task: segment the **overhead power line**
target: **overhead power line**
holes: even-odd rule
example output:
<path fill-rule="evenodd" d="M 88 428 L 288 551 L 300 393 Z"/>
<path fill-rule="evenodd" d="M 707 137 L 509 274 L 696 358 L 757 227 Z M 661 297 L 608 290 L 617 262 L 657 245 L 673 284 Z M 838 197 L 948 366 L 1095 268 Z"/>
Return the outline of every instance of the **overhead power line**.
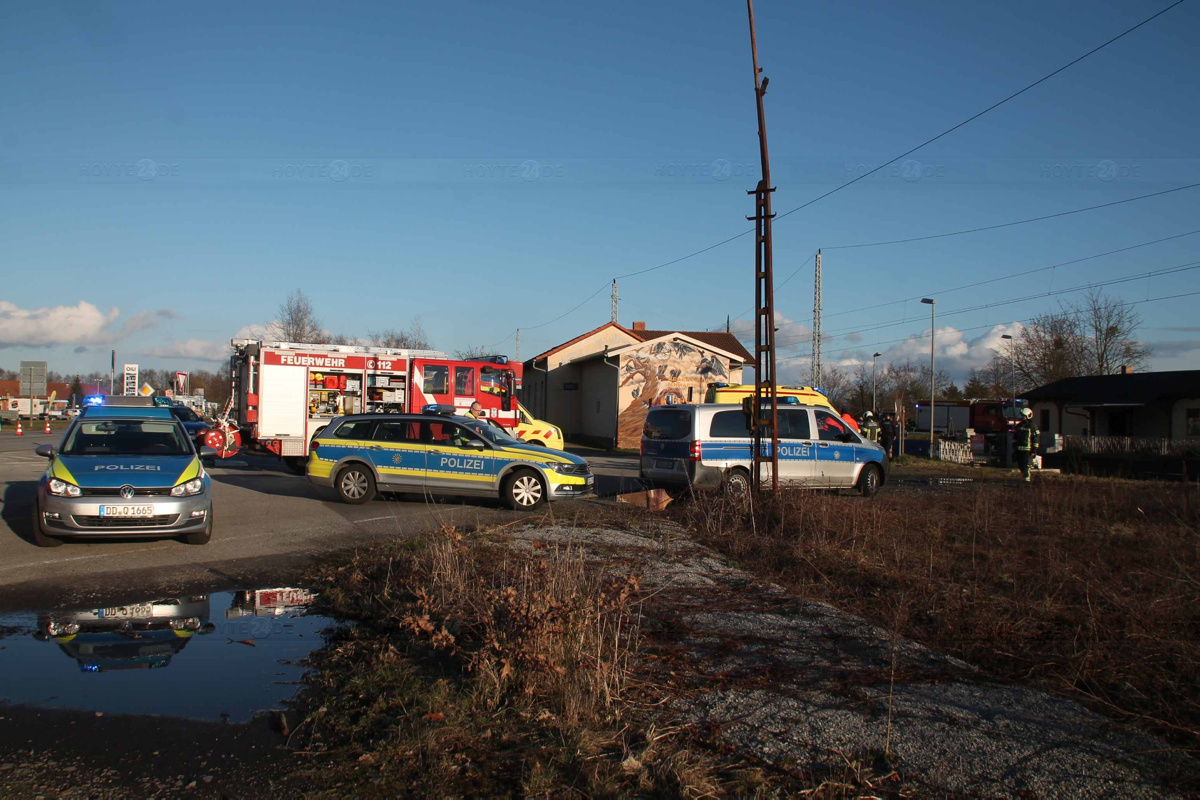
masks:
<path fill-rule="evenodd" d="M 1200 260 L 1171 267 L 1128 275 L 1104 281 L 1092 282 L 1062 289 L 1035 293 L 1019 297 L 942 312 L 939 316 L 943 317 L 983 310 L 1064 294 L 1109 286 L 1200 269 Z M 827 332 L 831 336 L 851 332 L 873 331 L 910 323 L 924 319 L 923 315 L 919 317 L 910 317 L 878 323 L 864 327 L 850 327 Z M 811 334 L 795 338 L 787 342 L 780 342 L 778 346 L 791 346 L 811 341 Z"/>
<path fill-rule="evenodd" d="M 781 219 L 806 208 L 838 192 L 936 141 L 996 109 L 1103 49 L 1181 4 L 1185 0 L 1178 0 L 1170 5 L 1082 55 L 977 113 L 880 165 L 791 210 L 779 215 Z"/>
<path fill-rule="evenodd" d="M 784 218 L 811 206 L 961 128 L 1059 74 L 1119 40 L 1181 4 L 1185 0 L 1177 0 L 1170 5 L 1064 65 L 1022 88 L 979 112 L 872 169 L 797 207 L 776 216 L 776 220 Z M 754 232 L 754 229 L 747 229 L 722 240 L 677 258 L 643 269 L 615 276 L 618 280 L 648 273 L 680 263 L 742 238 Z M 522 330 L 533 330 L 553 324 L 581 307 L 610 285 L 606 284 L 580 303 L 552 320 L 533 326 L 525 326 Z M 1031 219 L 1007 224 L 1001 227 L 1035 221 Z M 1157 193 L 1163 194 L 1197 185 L 1188 186 Z M 1132 198 L 1124 202 L 1144 198 Z M 1090 209 L 1082 209 L 1071 213 Z"/>
<path fill-rule="evenodd" d="M 858 344 L 835 351 L 832 353 L 840 354 L 855 350 L 869 350 L 883 345 L 900 343 L 912 340 L 924 339 L 924 334 L 903 337 L 898 339 L 879 341 L 868 344 Z M 1196 296 L 1200 296 L 1200 291 L 1190 292 L 1131 301 L 1125 301 L 1123 305 L 1130 306 L 1148 303 Z M 960 332 L 974 331 L 994 327 L 990 324 L 984 324 L 956 329 Z M 806 355 L 798 355 L 778 359 L 780 363 L 808 359 Z M 1032 317 L 1021 320 L 1013 320 L 1022 324 L 1031 322 L 1037 318 Z"/>

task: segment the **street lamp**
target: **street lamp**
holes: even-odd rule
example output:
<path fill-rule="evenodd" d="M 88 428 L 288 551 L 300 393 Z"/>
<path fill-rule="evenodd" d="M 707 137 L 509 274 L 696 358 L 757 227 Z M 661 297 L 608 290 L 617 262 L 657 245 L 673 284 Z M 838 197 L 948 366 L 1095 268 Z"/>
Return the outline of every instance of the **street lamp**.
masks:
<path fill-rule="evenodd" d="M 935 374 L 935 349 L 936 327 L 936 299 L 924 298 L 920 302 L 931 306 L 931 339 L 930 362 L 930 430 L 929 435 L 930 447 L 929 458 L 933 458 L 934 454 L 933 450 L 934 440 L 936 393 Z"/>
<path fill-rule="evenodd" d="M 883 353 L 879 352 L 875 352 L 873 355 L 872 378 L 872 413 L 877 412 L 876 381 L 876 359 Z"/>
<path fill-rule="evenodd" d="M 1012 406 L 1013 419 L 1016 420 L 1016 405 L 1015 364 L 1015 342 L 1012 335 L 1005 334 L 1000 337 L 1009 341 L 1011 378 Z"/>

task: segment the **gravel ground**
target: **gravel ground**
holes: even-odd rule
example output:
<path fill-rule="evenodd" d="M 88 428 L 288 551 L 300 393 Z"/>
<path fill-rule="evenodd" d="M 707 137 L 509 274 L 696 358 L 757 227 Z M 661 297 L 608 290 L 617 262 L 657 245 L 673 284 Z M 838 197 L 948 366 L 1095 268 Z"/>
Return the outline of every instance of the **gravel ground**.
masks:
<path fill-rule="evenodd" d="M 1200 765 L 1160 740 L 1107 719 L 1074 702 L 1027 688 L 990 681 L 964 662 L 936 653 L 826 604 L 794 597 L 776 585 L 765 584 L 687 538 L 686 532 L 646 515 L 641 531 L 561 527 L 511 531 L 512 547 L 580 546 L 591 560 L 613 570 L 638 572 L 647 597 L 640 668 L 677 695 L 664 713 L 663 725 L 685 724 L 722 751 L 734 750 L 748 760 L 819 775 L 845 770 L 847 764 L 886 764 L 906 786 L 920 793 L 998 797 L 1171 797 L 1200 779 Z"/>

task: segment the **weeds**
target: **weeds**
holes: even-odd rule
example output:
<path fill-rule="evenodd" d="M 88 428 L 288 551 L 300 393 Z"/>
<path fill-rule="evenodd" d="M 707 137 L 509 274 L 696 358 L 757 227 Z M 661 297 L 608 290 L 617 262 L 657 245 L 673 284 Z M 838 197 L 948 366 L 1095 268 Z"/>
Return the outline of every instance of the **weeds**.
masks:
<path fill-rule="evenodd" d="M 306 694 L 306 720 L 291 744 L 309 757 L 328 760 L 328 768 L 304 772 L 308 793 L 464 796 L 625 796 L 644 793 L 695 796 L 710 793 L 713 781 L 708 761 L 633 723 L 623 700 L 640 632 L 637 576 L 608 577 L 588 567 L 577 549 L 543 548 L 528 558 L 464 539 L 454 528 L 446 528 L 412 548 L 386 547 L 364 552 L 327 577 L 323 596 L 332 611 L 361 621 L 342 641 L 315 656 L 314 684 Z"/>
<path fill-rule="evenodd" d="M 1195 752 L 1200 746 L 1200 534 L 1195 487 L 1080 478 L 1016 487 L 987 485 L 946 493 L 884 493 L 873 501 L 796 489 L 760 499 L 756 508 L 728 499 L 704 498 L 671 509 L 703 541 L 764 576 L 864 616 L 899 636 L 904 634 L 974 664 L 996 676 L 1031 683 L 1085 700 L 1107 713 L 1156 732 Z"/>

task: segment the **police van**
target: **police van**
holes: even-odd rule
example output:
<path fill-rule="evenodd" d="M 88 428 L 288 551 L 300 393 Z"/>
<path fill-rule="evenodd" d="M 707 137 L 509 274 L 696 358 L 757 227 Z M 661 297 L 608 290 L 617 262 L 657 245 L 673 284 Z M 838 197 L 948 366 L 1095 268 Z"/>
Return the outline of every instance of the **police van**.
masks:
<path fill-rule="evenodd" d="M 422 414 L 358 414 L 335 418 L 312 439 L 307 471 L 310 482 L 334 489 L 345 503 L 359 504 L 370 501 L 378 491 L 501 498 L 514 510 L 531 511 L 548 501 L 585 496 L 593 491 L 594 479 L 587 461 L 575 455 L 522 442 L 488 421 L 456 416 L 454 406 L 433 404 L 425 407 Z"/>
<path fill-rule="evenodd" d="M 649 408 L 641 442 L 640 475 L 651 486 L 709 489 L 723 488 L 733 494 L 749 491 L 753 440 L 742 405 L 705 404 L 701 405 L 666 405 Z M 887 461 L 883 448 L 857 434 L 828 405 L 812 405 L 795 402 L 795 398 L 781 398 L 778 409 L 779 431 L 779 469 L 781 482 L 821 488 L 855 488 L 867 497 L 873 496 L 887 479 Z"/>

